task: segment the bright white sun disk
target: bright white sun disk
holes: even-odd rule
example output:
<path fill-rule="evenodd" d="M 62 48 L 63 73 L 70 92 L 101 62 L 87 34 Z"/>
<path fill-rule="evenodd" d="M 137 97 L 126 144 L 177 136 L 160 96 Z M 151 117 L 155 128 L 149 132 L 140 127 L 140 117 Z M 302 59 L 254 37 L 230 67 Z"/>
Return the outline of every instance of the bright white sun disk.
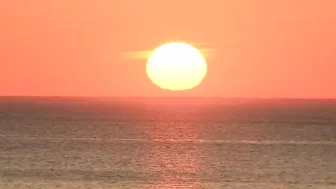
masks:
<path fill-rule="evenodd" d="M 191 89 L 200 84 L 204 78 L 206 74 L 207 70 L 207 66 L 206 61 L 203 55 L 197 49 L 190 45 L 184 43 L 176 42 L 172 42 L 161 46 L 155 50 L 151 56 L 148 60 L 146 69 L 148 77 L 152 80 L 152 82 L 158 86 L 163 89 L 174 90 L 186 90 Z"/>

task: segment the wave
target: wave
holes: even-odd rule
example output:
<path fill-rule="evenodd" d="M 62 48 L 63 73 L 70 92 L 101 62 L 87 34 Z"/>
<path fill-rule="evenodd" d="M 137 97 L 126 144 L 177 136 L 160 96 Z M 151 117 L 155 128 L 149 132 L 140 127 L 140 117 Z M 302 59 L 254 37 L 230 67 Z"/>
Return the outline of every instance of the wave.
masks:
<path fill-rule="evenodd" d="M 179 139 L 165 138 L 161 139 L 157 138 L 104 138 L 82 137 L 36 137 L 16 136 L 0 135 L 1 140 L 8 140 L 12 139 L 19 140 L 38 140 L 61 141 L 86 141 L 109 142 L 150 142 L 173 143 L 200 143 L 223 144 L 253 144 L 276 145 L 336 145 L 336 141 L 304 141 L 294 140 L 296 141 L 290 140 L 219 140 L 197 139 Z"/>

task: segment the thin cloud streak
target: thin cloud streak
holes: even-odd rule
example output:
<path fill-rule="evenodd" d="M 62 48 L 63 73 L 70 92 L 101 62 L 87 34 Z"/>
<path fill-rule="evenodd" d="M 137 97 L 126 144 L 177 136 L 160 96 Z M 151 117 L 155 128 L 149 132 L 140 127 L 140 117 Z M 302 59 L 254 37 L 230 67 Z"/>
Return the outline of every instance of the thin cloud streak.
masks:
<path fill-rule="evenodd" d="M 152 54 L 154 50 L 140 50 L 138 51 L 132 51 L 122 52 L 121 55 L 122 58 L 128 60 L 147 60 Z M 216 54 L 216 50 L 211 48 L 205 48 L 203 49 L 198 49 L 203 55 L 204 57 L 208 59 L 214 57 Z"/>

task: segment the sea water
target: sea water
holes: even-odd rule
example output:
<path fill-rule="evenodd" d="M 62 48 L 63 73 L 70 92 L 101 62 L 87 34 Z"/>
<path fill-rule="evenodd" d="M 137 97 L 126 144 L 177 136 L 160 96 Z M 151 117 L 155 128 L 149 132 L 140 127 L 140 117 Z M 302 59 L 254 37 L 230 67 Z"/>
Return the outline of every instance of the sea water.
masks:
<path fill-rule="evenodd" d="M 170 188 L 219 188 L 238 189 L 312 188 L 323 189 L 336 188 L 336 100 L 275 100 L 204 98 L 68 98 L 46 97 L 0 97 L 0 188 L 64 188 L 68 189 L 95 188 Z"/>

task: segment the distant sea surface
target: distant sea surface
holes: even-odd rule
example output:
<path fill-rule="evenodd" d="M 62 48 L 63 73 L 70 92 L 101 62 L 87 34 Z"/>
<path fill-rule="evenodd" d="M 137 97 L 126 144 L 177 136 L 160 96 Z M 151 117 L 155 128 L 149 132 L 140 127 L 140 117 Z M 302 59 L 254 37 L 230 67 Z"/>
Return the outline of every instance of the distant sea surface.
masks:
<path fill-rule="evenodd" d="M 79 189 L 84 188 L 129 188 L 170 189 L 177 188 L 282 189 L 293 188 L 336 189 L 336 100 L 289 100 L 281 99 L 275 100 L 203 98 L 70 98 L 44 97 L 0 97 L 0 188 L 49 188 Z"/>

